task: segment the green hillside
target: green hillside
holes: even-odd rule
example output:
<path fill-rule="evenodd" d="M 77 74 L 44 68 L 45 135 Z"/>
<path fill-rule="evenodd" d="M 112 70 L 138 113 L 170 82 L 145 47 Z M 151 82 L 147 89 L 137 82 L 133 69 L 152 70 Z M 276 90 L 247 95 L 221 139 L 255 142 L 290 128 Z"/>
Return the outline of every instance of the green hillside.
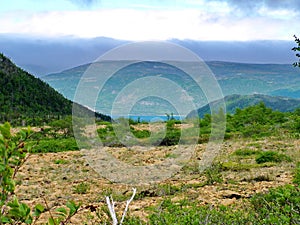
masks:
<path fill-rule="evenodd" d="M 2 54 L 0 54 L 0 106 L 0 122 L 19 120 L 23 118 L 45 118 L 63 116 L 72 114 L 72 102 L 61 95 L 46 83 L 35 77 L 18 67 L 9 59 Z M 82 112 L 94 113 L 84 107 L 78 105 Z"/>
<path fill-rule="evenodd" d="M 237 108 L 238 108 L 242 109 L 259 103 L 263 101 L 267 108 L 268 107 L 276 111 L 286 112 L 293 111 L 298 108 L 300 108 L 300 99 L 295 99 L 282 97 L 278 97 L 258 94 L 253 94 L 255 95 L 230 95 L 225 97 L 224 99 L 226 106 L 226 112 L 230 114 L 236 113 L 235 112 Z M 197 111 L 193 111 L 186 117 L 195 117 L 198 113 L 199 117 L 203 117 L 206 114 L 211 114 L 210 107 L 208 104 L 203 107 L 199 108 Z M 211 103 L 214 105 L 214 106 L 220 104 L 220 100 L 218 100 Z"/>

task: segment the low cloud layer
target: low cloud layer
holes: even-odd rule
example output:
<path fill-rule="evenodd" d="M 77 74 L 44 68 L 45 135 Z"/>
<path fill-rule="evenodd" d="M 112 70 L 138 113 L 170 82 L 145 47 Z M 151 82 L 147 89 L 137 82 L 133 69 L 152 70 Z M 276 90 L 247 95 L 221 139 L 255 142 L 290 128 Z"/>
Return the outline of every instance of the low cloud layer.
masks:
<path fill-rule="evenodd" d="M 300 11 L 300 1 L 298 0 L 210 0 L 208 1 L 213 1 L 226 2 L 231 5 L 239 8 L 245 10 L 255 10 L 258 8 L 265 7 L 271 9 L 291 9 L 295 11 Z"/>
<path fill-rule="evenodd" d="M 43 75 L 60 71 L 83 64 L 92 62 L 100 56 L 111 49 L 128 42 L 106 38 L 82 39 L 71 38 L 51 39 L 27 39 L 23 37 L 16 37 L 9 35 L 0 35 L 0 41 L 1 51 L 20 66 L 36 75 Z M 295 44 L 293 40 L 289 41 L 260 41 L 238 42 L 205 41 L 179 40 L 175 39 L 169 41 L 180 45 L 189 49 L 206 61 L 227 61 L 251 63 L 286 63 L 291 64 L 296 61 L 296 57 L 291 49 Z"/>
<path fill-rule="evenodd" d="M 81 7 L 82 6 L 90 7 L 99 2 L 101 1 L 99 0 L 68 0 L 71 2 L 74 4 L 75 4 Z"/>

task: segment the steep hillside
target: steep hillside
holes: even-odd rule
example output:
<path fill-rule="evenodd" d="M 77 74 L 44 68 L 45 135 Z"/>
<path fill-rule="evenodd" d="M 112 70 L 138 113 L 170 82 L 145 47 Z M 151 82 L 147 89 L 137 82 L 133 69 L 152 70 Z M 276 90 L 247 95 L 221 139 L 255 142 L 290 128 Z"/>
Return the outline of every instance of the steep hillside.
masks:
<path fill-rule="evenodd" d="M 224 98 L 226 106 L 226 112 L 230 114 L 233 114 L 237 108 L 243 109 L 244 108 L 253 105 L 255 105 L 261 102 L 264 102 L 266 106 L 273 109 L 278 111 L 285 112 L 293 111 L 298 108 L 300 108 L 300 99 L 296 99 L 281 97 L 270 96 L 266 95 L 255 94 L 253 95 L 231 95 L 227 96 Z M 199 108 L 196 113 L 196 111 L 193 111 L 187 116 L 188 118 L 195 117 L 198 113 L 199 117 L 203 117 L 206 114 L 210 114 L 210 107 L 208 104 L 203 107 Z M 220 100 L 216 100 L 218 101 L 212 102 L 213 105 L 217 105 L 220 104 Z"/>
<path fill-rule="evenodd" d="M 40 117 L 64 115 L 72 115 L 72 101 L 65 98 L 46 83 L 19 68 L 9 59 L 2 54 L 0 54 L 0 118 L 0 122 L 9 121 L 19 118 L 30 117 Z M 84 112 L 88 112 L 89 110 L 81 106 L 77 106 Z"/>

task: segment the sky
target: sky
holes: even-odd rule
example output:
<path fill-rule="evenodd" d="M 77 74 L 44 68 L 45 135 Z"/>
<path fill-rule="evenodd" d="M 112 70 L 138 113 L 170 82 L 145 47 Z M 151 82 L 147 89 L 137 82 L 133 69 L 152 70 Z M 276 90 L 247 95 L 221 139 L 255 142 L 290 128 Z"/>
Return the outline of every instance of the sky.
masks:
<path fill-rule="evenodd" d="M 122 40 L 136 41 L 177 39 L 181 40 L 218 41 L 242 41 L 265 40 L 293 40 L 293 34 L 300 34 L 300 0 L 294 0 L 146 0 L 142 1 L 132 0 L 14 0 L 8 1 L 0 0 L 0 34 L 10 34 L 26 36 L 53 38 L 66 37 L 86 38 L 107 37 Z"/>

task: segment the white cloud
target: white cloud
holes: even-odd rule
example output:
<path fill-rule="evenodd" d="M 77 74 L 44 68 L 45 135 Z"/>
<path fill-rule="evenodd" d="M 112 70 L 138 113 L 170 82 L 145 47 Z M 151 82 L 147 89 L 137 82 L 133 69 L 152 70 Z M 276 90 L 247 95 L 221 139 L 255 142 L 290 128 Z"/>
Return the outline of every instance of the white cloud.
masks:
<path fill-rule="evenodd" d="M 27 35 L 50 36 L 61 36 L 70 35 L 87 38 L 92 37 L 103 36 L 127 40 L 164 40 L 173 38 L 184 39 L 207 40 L 250 40 L 273 39 L 291 39 L 291 35 L 296 34 L 300 29 L 298 21 L 292 18 L 287 20 L 288 10 L 279 10 L 270 12 L 266 9 L 261 9 L 260 16 L 237 18 L 223 3 L 218 6 L 225 6 L 218 8 L 215 2 L 211 2 L 209 10 L 199 7 L 199 9 L 167 10 L 156 10 L 118 9 L 110 9 L 78 11 L 61 11 L 39 12 L 32 14 L 26 12 L 6 13 L 0 19 L 0 33 L 18 33 Z M 215 6 L 216 10 L 212 11 Z"/>

